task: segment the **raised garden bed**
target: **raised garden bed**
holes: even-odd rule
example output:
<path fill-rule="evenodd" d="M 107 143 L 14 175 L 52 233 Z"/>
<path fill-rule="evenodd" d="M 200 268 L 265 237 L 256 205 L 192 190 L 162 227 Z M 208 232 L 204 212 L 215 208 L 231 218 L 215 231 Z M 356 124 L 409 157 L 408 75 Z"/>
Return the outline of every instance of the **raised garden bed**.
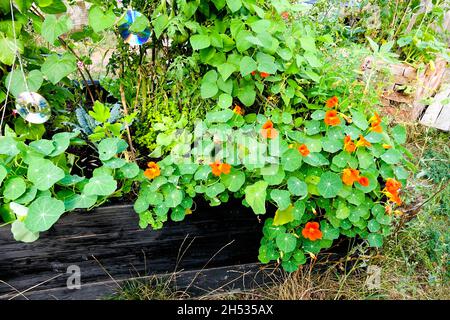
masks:
<path fill-rule="evenodd" d="M 190 286 L 199 292 L 204 291 L 198 288 L 219 287 L 231 281 L 234 277 L 241 278 L 242 274 L 231 271 L 236 270 L 253 274 L 258 267 L 249 263 L 256 263 L 261 231 L 261 226 L 253 212 L 234 202 L 210 209 L 205 203 L 197 203 L 197 209 L 191 216 L 181 223 L 169 223 L 160 231 L 143 230 L 138 228 L 138 218 L 131 205 L 119 205 L 99 208 L 92 212 L 72 212 L 67 214 L 37 241 L 32 243 L 21 243 L 14 240 L 8 228 L 0 228 L 0 245 L 2 249 L 2 258 L 0 262 L 0 299 L 23 298 L 36 299 L 91 299 L 100 298 L 118 288 L 117 282 L 157 274 L 167 274 L 190 270 L 188 273 L 180 273 L 180 288 L 191 282 L 200 269 L 206 268 L 211 277 L 198 275 Z M 80 266 L 81 275 L 81 289 L 67 289 L 66 284 L 68 279 L 67 268 L 72 265 Z M 243 281 L 237 281 L 241 286 Z"/>

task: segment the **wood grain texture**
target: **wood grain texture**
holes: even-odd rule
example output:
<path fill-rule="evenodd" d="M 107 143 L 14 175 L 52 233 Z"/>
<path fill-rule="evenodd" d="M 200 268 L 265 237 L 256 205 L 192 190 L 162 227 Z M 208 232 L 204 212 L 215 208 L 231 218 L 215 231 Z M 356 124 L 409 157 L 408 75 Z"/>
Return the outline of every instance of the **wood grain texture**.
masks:
<path fill-rule="evenodd" d="M 43 298 L 35 292 L 42 291 L 61 293 L 69 276 L 66 272 L 68 265 L 78 265 L 81 271 L 82 290 L 68 290 L 74 294 L 74 298 L 83 296 L 83 287 L 114 280 L 118 281 L 136 277 L 186 270 L 196 270 L 204 267 L 211 268 L 256 262 L 262 226 L 253 213 L 238 202 L 232 202 L 213 209 L 204 203 L 197 203 L 197 210 L 183 222 L 177 223 L 168 222 L 162 230 L 154 231 L 149 229 L 141 230 L 138 226 L 138 218 L 130 205 L 103 207 L 90 212 L 72 212 L 64 215 L 62 219 L 46 233 L 42 233 L 40 239 L 33 243 L 22 243 L 14 241 L 8 228 L 0 228 L 0 299 L 10 298 L 19 292 L 31 288 L 24 296 Z M 64 293 L 63 298 L 70 298 L 70 294 Z M 180 258 L 185 249 L 184 255 Z"/>
<path fill-rule="evenodd" d="M 428 106 L 425 112 L 420 121 L 420 123 L 426 126 L 434 127 L 441 130 L 448 131 L 450 130 L 450 86 L 448 85 L 440 91 L 434 98 L 432 103 Z"/>
<path fill-rule="evenodd" d="M 83 283 L 80 290 L 63 287 L 38 290 L 34 290 L 21 296 L 16 293 L 2 296 L 4 300 L 12 298 L 16 299 L 45 300 L 84 300 L 109 299 L 118 291 L 122 288 L 126 288 L 128 283 L 138 281 L 144 283 L 148 283 L 156 277 L 165 283 L 170 281 L 170 286 L 174 292 L 177 292 L 179 296 L 188 298 L 195 297 L 200 299 L 211 298 L 220 294 L 237 292 L 254 289 L 260 287 L 263 282 L 266 285 L 273 283 L 276 279 L 282 275 L 281 269 L 275 269 L 255 263 L 251 263 L 232 266 L 228 266 L 195 270 L 183 271 L 171 274 L 159 274 L 150 276 L 136 277 L 120 280 L 110 280 L 87 283 Z"/>

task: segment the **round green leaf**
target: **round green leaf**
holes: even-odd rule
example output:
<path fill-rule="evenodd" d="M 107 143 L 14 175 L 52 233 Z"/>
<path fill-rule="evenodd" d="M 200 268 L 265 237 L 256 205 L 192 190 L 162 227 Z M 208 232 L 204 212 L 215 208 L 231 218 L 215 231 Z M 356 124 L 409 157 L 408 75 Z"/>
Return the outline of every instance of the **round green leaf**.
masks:
<path fill-rule="evenodd" d="M 336 196 L 339 192 L 343 186 L 340 176 L 334 173 L 330 172 L 326 172 L 321 175 L 321 176 L 320 180 L 317 186 L 319 194 L 323 196 L 325 198 L 332 198 Z"/>
<path fill-rule="evenodd" d="M 35 185 L 37 189 L 42 191 L 50 189 L 54 184 L 65 177 L 65 174 L 63 170 L 52 163 L 50 160 L 38 158 L 34 158 L 31 162 L 28 169 L 27 176 L 30 181 Z"/>
<path fill-rule="evenodd" d="M 25 193 L 26 189 L 26 184 L 22 177 L 13 177 L 11 178 L 10 178 L 5 182 L 4 187 L 3 195 L 6 199 L 13 200 L 17 199 L 18 198 L 23 194 Z"/>
<path fill-rule="evenodd" d="M 178 206 L 182 201 L 184 197 L 184 195 L 183 191 L 177 188 L 172 184 L 168 184 L 162 187 L 162 192 L 164 196 L 164 205 L 170 208 L 174 208 Z"/>
<path fill-rule="evenodd" d="M 368 236 L 368 241 L 370 246 L 373 247 L 381 247 L 383 244 L 383 237 L 381 234 L 375 233 L 370 233 Z"/>
<path fill-rule="evenodd" d="M 281 163 L 285 171 L 294 171 L 299 169 L 302 163 L 302 157 L 298 150 L 294 149 L 289 149 L 282 155 L 281 159 Z"/>
<path fill-rule="evenodd" d="M 208 197 L 213 198 L 215 197 L 224 191 L 225 191 L 225 187 L 224 184 L 220 183 L 216 183 L 208 187 L 207 186 L 206 192 L 205 192 Z"/>
<path fill-rule="evenodd" d="M 244 183 L 246 178 L 245 174 L 241 171 L 237 170 L 234 168 L 232 168 L 229 174 L 222 174 L 221 176 L 221 180 L 222 182 L 229 191 L 234 192 L 238 192 Z"/>
<path fill-rule="evenodd" d="M 44 196 L 38 198 L 30 204 L 28 214 L 25 220 L 25 225 L 27 229 L 33 232 L 37 232 L 44 231 L 48 230 L 60 217 L 65 211 L 65 207 L 63 201 L 53 198 L 49 196 Z"/>
<path fill-rule="evenodd" d="M 307 195 L 307 184 L 303 181 L 296 177 L 291 177 L 287 180 L 288 188 L 288 189 L 293 195 L 302 197 Z"/>
<path fill-rule="evenodd" d="M 276 238 L 276 243 L 279 249 L 284 252 L 287 253 L 291 252 L 296 248 L 297 242 L 297 238 L 293 235 L 289 233 L 281 233 L 283 234 L 279 234 Z"/>
<path fill-rule="evenodd" d="M 279 190 L 275 189 L 270 192 L 270 195 L 271 199 L 275 201 L 279 210 L 284 210 L 288 208 L 291 203 L 290 198 L 290 192 L 286 190 Z"/>
<path fill-rule="evenodd" d="M 399 163 L 402 158 L 402 155 L 398 150 L 394 149 L 388 149 L 385 153 L 381 155 L 381 159 L 387 163 L 390 164 L 395 164 Z"/>
<path fill-rule="evenodd" d="M 92 177 L 89 181 L 85 186 L 82 192 L 88 196 L 108 196 L 115 192 L 117 188 L 117 183 L 111 175 L 105 174 L 100 175 Z"/>
<path fill-rule="evenodd" d="M 11 227 L 11 231 L 15 240 L 23 242 L 28 243 L 36 241 L 39 237 L 39 233 L 37 232 L 33 232 L 27 229 L 24 222 L 17 220 L 12 223 Z"/>
<path fill-rule="evenodd" d="M 139 174 L 140 170 L 137 164 L 133 162 L 129 163 L 128 163 L 121 167 L 119 171 L 123 174 L 124 178 L 130 179 L 134 178 Z"/>
<path fill-rule="evenodd" d="M 45 139 L 41 139 L 41 140 L 34 141 L 29 144 L 30 147 L 40 153 L 44 155 L 48 155 L 52 152 L 54 151 L 55 147 L 53 141 Z"/>

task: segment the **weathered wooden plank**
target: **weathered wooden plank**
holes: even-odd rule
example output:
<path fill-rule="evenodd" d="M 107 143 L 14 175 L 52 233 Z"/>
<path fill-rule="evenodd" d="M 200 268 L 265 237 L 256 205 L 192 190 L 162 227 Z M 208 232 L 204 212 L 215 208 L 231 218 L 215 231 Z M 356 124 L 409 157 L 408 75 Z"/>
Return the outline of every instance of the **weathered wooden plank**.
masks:
<path fill-rule="evenodd" d="M 440 113 L 437 119 L 434 124 L 434 127 L 441 130 L 446 131 L 450 131 L 450 102 L 448 103 L 443 105 Z"/>
<path fill-rule="evenodd" d="M 420 123 L 426 126 L 434 127 L 442 130 L 449 131 L 450 129 L 450 86 L 448 86 L 442 90 L 434 97 L 433 102 L 429 105 L 421 119 Z"/>
<path fill-rule="evenodd" d="M 172 290 L 189 296 L 206 297 L 219 294 L 224 292 L 248 290 L 256 288 L 262 284 L 268 285 L 273 282 L 276 277 L 282 274 L 281 269 L 275 269 L 255 263 L 238 265 L 185 271 L 167 274 L 160 274 L 149 276 L 135 277 L 131 277 L 124 279 L 101 281 L 81 284 L 81 289 L 55 288 L 26 292 L 21 295 L 14 293 L 3 296 L 3 299 L 29 299 L 34 300 L 38 299 L 61 300 L 84 300 L 103 299 L 109 297 L 122 287 L 126 286 L 128 282 L 133 281 L 148 282 L 156 277 L 169 284 Z"/>
<path fill-rule="evenodd" d="M 99 208 L 92 212 L 73 212 L 65 215 L 51 230 L 42 234 L 40 239 L 33 243 L 21 243 L 13 240 L 9 230 L 5 228 L 0 228 L 0 281 L 0 298 L 15 292 L 8 284 L 22 291 L 39 284 L 34 290 L 57 290 L 65 287 L 69 274 L 65 274 L 69 265 L 80 266 L 82 279 L 86 284 L 109 281 L 113 278 L 121 281 L 132 277 L 184 270 L 200 269 L 208 262 L 208 267 L 215 267 L 256 262 L 262 227 L 253 213 L 238 202 L 233 201 L 220 207 L 210 208 L 206 203 L 197 203 L 197 210 L 182 223 L 169 223 L 161 230 L 156 231 L 139 229 L 137 216 L 130 205 Z M 180 259 L 179 254 L 186 249 L 186 254 Z"/>

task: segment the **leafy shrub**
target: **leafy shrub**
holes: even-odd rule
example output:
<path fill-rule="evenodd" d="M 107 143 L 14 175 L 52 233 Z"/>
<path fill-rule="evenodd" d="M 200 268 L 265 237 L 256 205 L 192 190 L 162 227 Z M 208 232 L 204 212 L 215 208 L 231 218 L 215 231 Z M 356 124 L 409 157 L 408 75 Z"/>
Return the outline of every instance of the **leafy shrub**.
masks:
<path fill-rule="evenodd" d="M 130 191 L 132 182 L 142 176 L 142 172 L 136 164 L 128 162 L 119 155 L 128 147 L 126 142 L 118 138 L 104 138 L 98 145 L 99 157 L 103 165 L 93 171 L 93 176 L 89 178 L 73 174 L 75 155 L 66 151 L 79 132 L 70 133 L 64 132 L 53 135 L 52 139 L 38 139 L 27 144 L 10 129 L 5 136 L 0 137 L 0 193 L 3 199 L 3 204 L 0 209 L 3 220 L 12 223 L 12 231 L 16 240 L 28 242 L 36 240 L 40 232 L 48 230 L 64 213 L 76 209 L 90 209 L 101 204 L 109 197 L 119 197 Z"/>
<path fill-rule="evenodd" d="M 266 214 L 267 204 L 273 204 L 277 209 L 273 217 L 266 219 L 259 257 L 262 262 L 281 259 L 284 269 L 293 271 L 306 261 L 305 253 L 317 254 L 321 249 L 329 247 L 341 234 L 350 237 L 361 236 L 373 246 L 381 246 L 384 237 L 391 233 L 392 212 L 391 203 L 401 204 L 398 194 L 399 184 L 405 185 L 408 175 L 404 166 L 410 165 L 403 155 L 401 144 L 405 142 L 406 132 L 400 125 L 389 129 L 377 116 L 348 108 L 339 109 L 325 108 L 314 111 L 301 127 L 294 125 L 291 114 L 274 109 L 262 114 L 249 114 L 242 116 L 237 109 L 233 111 L 229 109 L 207 112 L 205 120 L 197 122 L 192 135 L 192 141 L 175 144 L 170 154 L 157 163 L 151 162 L 144 174 L 148 179 L 142 182 L 140 192 L 134 207 L 140 218 L 140 227 L 160 228 L 169 216 L 174 221 L 180 221 L 192 212 L 194 198 L 201 194 L 213 207 L 229 200 L 230 195 L 242 199 L 243 205 L 251 207 L 256 214 Z M 331 100 L 327 105 L 336 106 L 336 100 Z M 392 188 L 393 181 L 398 184 Z"/>

